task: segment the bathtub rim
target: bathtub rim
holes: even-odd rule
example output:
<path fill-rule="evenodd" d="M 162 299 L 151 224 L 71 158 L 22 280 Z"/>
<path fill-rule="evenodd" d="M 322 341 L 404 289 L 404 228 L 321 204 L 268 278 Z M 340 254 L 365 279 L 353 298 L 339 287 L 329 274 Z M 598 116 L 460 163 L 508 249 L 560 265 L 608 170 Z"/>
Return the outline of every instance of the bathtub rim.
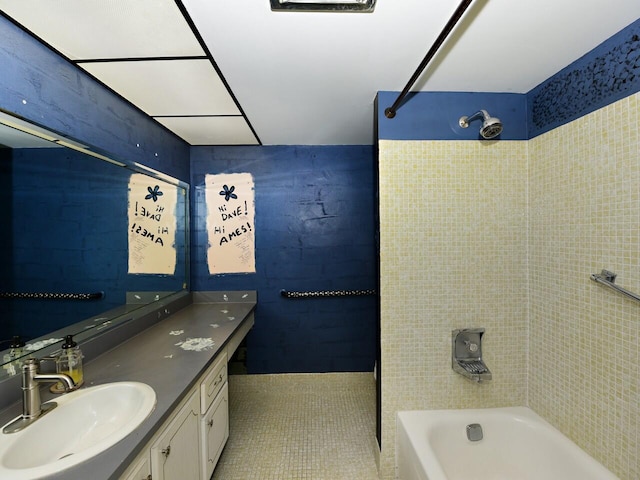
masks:
<path fill-rule="evenodd" d="M 439 459 L 429 442 L 428 435 L 424 435 L 425 425 L 425 419 L 436 419 L 435 426 L 445 423 L 448 418 L 455 416 L 458 421 L 463 417 L 469 417 L 466 421 L 473 423 L 477 422 L 479 415 L 488 416 L 512 417 L 514 421 L 527 423 L 531 427 L 547 429 L 553 435 L 566 440 L 568 448 L 576 455 L 592 462 L 595 468 L 601 471 L 603 475 L 608 474 L 603 480 L 621 480 L 614 473 L 609 470 L 600 462 L 580 447 L 570 438 L 529 407 L 525 406 L 509 406 L 466 409 L 405 410 L 396 411 L 396 440 L 395 451 L 396 470 L 400 479 L 400 469 L 399 462 L 401 442 L 405 441 L 410 446 L 412 459 L 420 464 L 422 472 L 418 472 L 419 476 L 414 478 L 421 480 L 450 480 L 446 474 Z M 412 442 L 411 439 L 418 439 L 418 445 Z"/>

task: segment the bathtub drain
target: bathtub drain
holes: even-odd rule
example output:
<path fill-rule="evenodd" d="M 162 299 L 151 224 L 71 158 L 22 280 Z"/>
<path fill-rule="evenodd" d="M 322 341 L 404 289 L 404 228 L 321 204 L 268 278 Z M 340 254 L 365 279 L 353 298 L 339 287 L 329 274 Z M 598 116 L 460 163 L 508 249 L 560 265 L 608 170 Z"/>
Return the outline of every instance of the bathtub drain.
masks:
<path fill-rule="evenodd" d="M 483 440 L 483 433 L 482 426 L 477 423 L 473 423 L 475 424 L 470 424 L 466 426 L 466 431 L 468 440 L 473 442 Z"/>

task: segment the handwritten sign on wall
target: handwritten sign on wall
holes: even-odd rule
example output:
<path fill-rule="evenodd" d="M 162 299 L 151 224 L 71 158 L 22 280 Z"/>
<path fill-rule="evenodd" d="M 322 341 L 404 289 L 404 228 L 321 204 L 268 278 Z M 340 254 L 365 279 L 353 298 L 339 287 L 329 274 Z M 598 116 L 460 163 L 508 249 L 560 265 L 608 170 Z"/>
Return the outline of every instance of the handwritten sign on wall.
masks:
<path fill-rule="evenodd" d="M 129 223 L 128 240 L 129 253 L 128 270 L 130 274 L 175 274 L 177 255 L 175 244 L 175 237 L 177 226 L 176 210 L 178 190 L 176 186 L 165 183 L 142 174 L 132 174 L 129 183 L 128 214 Z"/>
<path fill-rule="evenodd" d="M 205 198 L 207 206 L 207 222 L 208 244 L 207 259 L 210 274 L 241 273 L 255 273 L 255 250 L 254 219 L 255 215 L 254 192 L 254 183 L 251 173 L 205 175 Z"/>

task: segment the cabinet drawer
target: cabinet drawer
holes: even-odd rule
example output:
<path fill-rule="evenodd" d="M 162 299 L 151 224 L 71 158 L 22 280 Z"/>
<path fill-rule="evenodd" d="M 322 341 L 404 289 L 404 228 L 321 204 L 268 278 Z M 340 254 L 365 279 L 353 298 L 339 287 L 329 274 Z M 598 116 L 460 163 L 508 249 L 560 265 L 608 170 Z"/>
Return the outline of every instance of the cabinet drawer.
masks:
<path fill-rule="evenodd" d="M 202 471 L 203 479 L 209 479 L 211 476 L 229 436 L 228 392 L 228 385 L 226 382 L 213 403 L 207 412 L 202 418 L 200 428 L 201 436 L 202 460 Z"/>
<path fill-rule="evenodd" d="M 215 361 L 212 367 L 211 367 L 201 383 L 200 401 L 201 405 L 200 413 L 204 415 L 218 393 L 226 382 L 227 380 L 227 353 L 222 353 Z"/>

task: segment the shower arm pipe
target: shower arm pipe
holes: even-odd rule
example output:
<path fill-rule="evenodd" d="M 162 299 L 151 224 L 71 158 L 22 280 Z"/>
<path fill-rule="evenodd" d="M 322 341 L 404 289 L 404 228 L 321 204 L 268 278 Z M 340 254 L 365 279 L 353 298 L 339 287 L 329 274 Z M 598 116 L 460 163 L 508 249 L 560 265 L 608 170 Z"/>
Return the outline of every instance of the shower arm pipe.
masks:
<path fill-rule="evenodd" d="M 468 127 L 468 123 L 476 119 L 482 117 L 486 121 L 489 117 L 489 113 L 485 110 L 480 110 L 470 116 L 466 117 L 462 117 L 465 119 L 465 123 Z M 462 120 L 461 118 L 460 124 L 462 127 Z"/>
<path fill-rule="evenodd" d="M 422 61 L 408 82 L 391 107 L 385 109 L 385 116 L 390 119 L 394 118 L 397 110 L 403 100 L 442 45 L 446 39 L 463 15 L 473 0 L 463 0 L 447 23 Z"/>

